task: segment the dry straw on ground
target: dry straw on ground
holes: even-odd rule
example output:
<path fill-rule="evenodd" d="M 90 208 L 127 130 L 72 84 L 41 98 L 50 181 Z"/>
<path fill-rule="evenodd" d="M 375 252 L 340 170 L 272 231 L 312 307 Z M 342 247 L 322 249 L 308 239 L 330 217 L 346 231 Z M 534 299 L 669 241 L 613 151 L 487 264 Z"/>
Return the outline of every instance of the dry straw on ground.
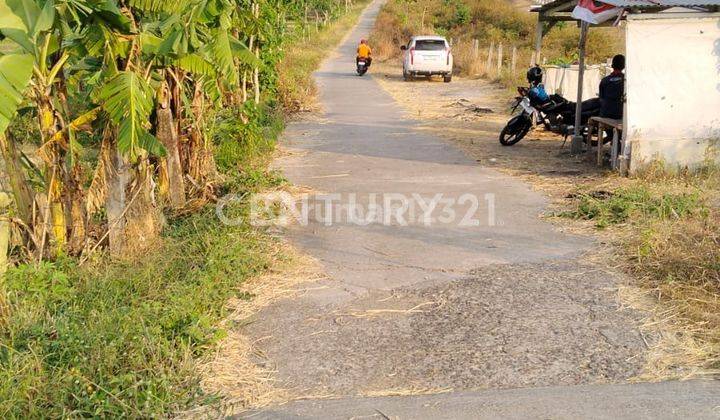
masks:
<path fill-rule="evenodd" d="M 403 388 L 384 390 L 363 392 L 361 396 L 368 397 L 387 397 L 410 396 L 435 395 L 453 392 L 455 390 L 451 388 L 414 388 Z"/>
<path fill-rule="evenodd" d="M 646 366 L 643 373 L 633 380 L 640 382 L 674 379 L 682 380 L 707 377 L 716 377 L 720 374 L 720 370 L 707 368 L 712 361 L 719 362 L 717 350 L 711 343 L 697 339 L 697 335 L 703 333 L 703 326 L 698 324 L 693 328 L 688 326 L 688 320 L 677 316 L 683 311 L 676 306 L 658 302 L 655 291 L 634 286 L 628 285 L 620 288 L 620 299 L 626 305 L 641 311 L 647 315 L 641 324 L 641 330 L 645 336 L 656 336 L 654 341 L 647 340 L 648 351 L 645 356 Z"/>
<path fill-rule="evenodd" d="M 203 374 L 202 386 L 207 392 L 220 394 L 225 398 L 222 411 L 231 412 L 241 409 L 263 407 L 290 399 L 289 394 L 284 390 L 276 388 L 273 378 L 274 370 L 257 362 L 265 359 L 263 354 L 258 351 L 255 342 L 251 342 L 242 330 L 242 326 L 248 322 L 262 309 L 278 300 L 297 296 L 308 290 L 303 285 L 325 278 L 318 262 L 310 257 L 300 254 L 287 244 L 278 243 L 273 251 L 275 264 L 267 273 L 246 282 L 238 289 L 238 296 L 248 296 L 250 299 L 234 298 L 227 304 L 233 313 L 224 321 L 224 326 L 228 331 L 228 336 L 222 341 L 213 355 L 204 362 L 202 370 Z"/>

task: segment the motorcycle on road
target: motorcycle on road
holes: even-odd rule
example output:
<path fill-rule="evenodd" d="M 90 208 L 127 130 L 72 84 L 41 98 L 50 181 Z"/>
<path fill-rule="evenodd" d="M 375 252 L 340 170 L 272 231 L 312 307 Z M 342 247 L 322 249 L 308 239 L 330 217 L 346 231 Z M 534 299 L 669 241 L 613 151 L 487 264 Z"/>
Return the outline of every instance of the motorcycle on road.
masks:
<path fill-rule="evenodd" d="M 369 61 L 366 59 L 362 58 L 358 58 L 357 61 L 357 73 L 359 76 L 363 76 L 367 73 L 369 66 Z"/>

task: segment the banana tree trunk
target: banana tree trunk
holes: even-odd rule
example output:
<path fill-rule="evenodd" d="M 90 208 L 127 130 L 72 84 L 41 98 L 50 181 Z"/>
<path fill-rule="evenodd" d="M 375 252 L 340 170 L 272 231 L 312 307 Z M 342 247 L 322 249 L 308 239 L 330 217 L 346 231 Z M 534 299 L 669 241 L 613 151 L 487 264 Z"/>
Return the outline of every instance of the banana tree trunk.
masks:
<path fill-rule="evenodd" d="M 81 186 L 81 178 L 80 167 L 76 165 L 66 180 L 65 184 L 66 188 L 65 193 L 66 199 L 64 204 L 66 209 L 68 209 L 67 218 L 69 222 L 69 234 L 68 249 L 72 254 L 77 255 L 81 253 L 85 247 L 87 236 L 87 226 L 86 195 Z"/>
<path fill-rule="evenodd" d="M 190 133 L 190 153 L 187 171 L 190 177 L 196 181 L 196 185 L 203 188 L 217 178 L 217 169 L 213 154 L 211 141 L 206 138 L 204 131 L 205 96 L 203 91 L 201 85 L 197 85 L 195 90 L 191 108 L 194 120 Z"/>
<path fill-rule="evenodd" d="M 178 209 L 183 208 L 186 204 L 185 187 L 178 143 L 178 135 L 172 111 L 170 107 L 169 99 L 169 95 L 163 94 L 156 111 L 157 115 L 157 123 L 156 136 L 163 144 L 167 151 L 165 162 L 168 184 L 168 196 L 172 209 Z M 166 88 L 162 91 L 168 91 Z"/>
<path fill-rule="evenodd" d="M 153 179 L 154 169 L 147 159 L 143 159 L 132 167 L 132 187 L 127 191 L 131 198 L 126 205 L 127 209 L 125 219 L 124 233 L 126 238 L 132 238 L 132 250 L 126 246 L 124 252 L 127 256 L 131 250 L 135 255 L 139 255 L 156 243 L 164 224 L 163 216 L 155 199 L 156 185 Z"/>
<path fill-rule="evenodd" d="M 248 70 L 243 71 L 242 84 L 242 89 L 243 103 L 247 102 L 248 98 Z M 254 51 L 255 39 L 255 35 L 250 35 L 248 47 L 251 52 Z M 254 70 L 251 74 L 252 75 L 254 74 Z"/>
<path fill-rule="evenodd" d="M 14 141 L 8 132 L 7 136 L 0 134 L 0 152 L 4 160 L 7 174 L 17 208 L 18 215 L 23 222 L 28 226 L 32 226 L 33 222 L 32 217 L 33 196 L 21 168 L 20 157 L 16 149 Z"/>
<path fill-rule="evenodd" d="M 38 107 L 41 135 L 46 148 L 43 152 L 46 165 L 46 184 L 48 191 L 48 201 L 50 212 L 51 231 L 54 244 L 53 255 L 61 255 L 65 250 L 67 242 L 67 232 L 68 226 L 62 198 L 64 187 L 64 158 L 60 145 L 51 142 L 58 130 L 58 123 L 55 111 L 48 97 L 39 95 Z"/>
<path fill-rule="evenodd" d="M 235 62 L 235 66 L 238 70 L 238 74 L 241 75 L 241 90 L 233 90 L 233 106 L 237 107 L 243 104 L 245 100 L 243 92 L 244 86 L 246 82 L 246 76 L 243 70 L 243 65 L 236 58 Z M 239 29 L 233 29 L 232 32 L 233 37 L 237 39 L 241 39 L 241 35 Z"/>
<path fill-rule="evenodd" d="M 106 208 L 108 223 L 108 232 L 109 248 L 111 255 L 117 256 L 123 254 L 125 247 L 125 226 L 126 222 L 124 213 L 127 204 L 126 189 L 129 182 L 129 166 L 118 150 L 114 137 L 114 130 L 107 129 L 105 141 L 110 143 L 108 148 L 110 155 L 106 168 L 107 191 L 106 202 Z"/>
<path fill-rule="evenodd" d="M 254 96 L 254 100 L 256 104 L 259 104 L 261 99 L 260 94 L 259 70 L 259 67 L 255 67 L 253 71 Z M 255 49 L 255 54 L 258 59 L 260 58 L 260 49 L 257 45 Z"/>
<path fill-rule="evenodd" d="M 247 101 L 248 97 L 247 90 L 248 83 L 247 76 L 247 71 L 245 70 L 243 71 L 242 80 L 242 103 L 248 102 Z"/>

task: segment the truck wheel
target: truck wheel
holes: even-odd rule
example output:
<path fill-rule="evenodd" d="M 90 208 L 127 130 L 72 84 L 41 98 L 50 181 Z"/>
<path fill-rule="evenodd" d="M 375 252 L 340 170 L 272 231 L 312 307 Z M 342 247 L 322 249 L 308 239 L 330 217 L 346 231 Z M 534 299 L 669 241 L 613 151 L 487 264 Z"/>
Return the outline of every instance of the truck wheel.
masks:
<path fill-rule="evenodd" d="M 444 83 L 450 83 L 452 80 L 452 74 L 448 74 L 444 75 Z"/>
<path fill-rule="evenodd" d="M 408 82 L 409 81 L 413 80 L 413 79 L 412 75 L 408 72 L 404 71 L 403 73 L 403 77 L 404 81 Z"/>

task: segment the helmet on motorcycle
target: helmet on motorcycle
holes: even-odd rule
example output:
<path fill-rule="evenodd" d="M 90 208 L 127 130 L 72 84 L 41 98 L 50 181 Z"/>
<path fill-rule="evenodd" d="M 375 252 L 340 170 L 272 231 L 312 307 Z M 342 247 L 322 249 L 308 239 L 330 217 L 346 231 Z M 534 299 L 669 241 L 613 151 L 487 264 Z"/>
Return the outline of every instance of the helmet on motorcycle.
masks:
<path fill-rule="evenodd" d="M 543 72 L 541 68 L 541 67 L 536 65 L 528 70 L 527 75 L 527 79 L 529 83 L 534 84 L 538 84 L 542 82 L 543 76 Z"/>

